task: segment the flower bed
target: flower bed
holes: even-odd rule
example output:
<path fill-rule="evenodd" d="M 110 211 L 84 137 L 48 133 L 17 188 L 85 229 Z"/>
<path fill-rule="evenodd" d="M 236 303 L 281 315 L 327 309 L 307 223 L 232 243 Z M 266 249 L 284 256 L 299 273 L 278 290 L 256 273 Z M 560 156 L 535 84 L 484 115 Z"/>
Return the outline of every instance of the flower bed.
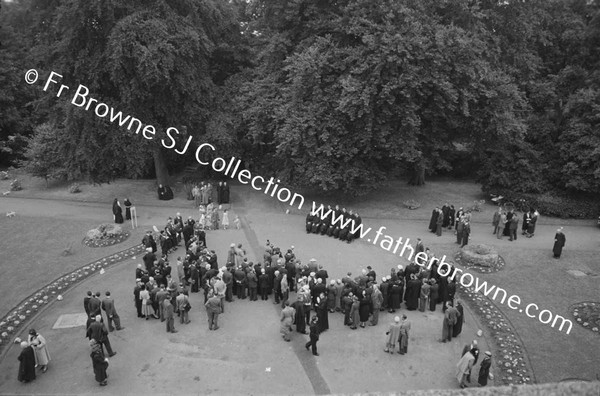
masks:
<path fill-rule="evenodd" d="M 128 238 L 130 234 L 122 230 L 121 226 L 114 224 L 102 224 L 96 228 L 88 231 L 82 242 L 85 245 L 89 247 L 104 247 L 114 245 L 123 242 Z"/>
<path fill-rule="evenodd" d="M 478 245 L 474 248 L 472 248 L 468 245 L 455 254 L 455 261 L 462 266 L 480 273 L 492 273 L 497 272 L 503 269 L 505 265 L 504 259 L 493 250 L 490 247 L 490 251 L 485 251 L 486 245 Z M 481 260 L 474 260 L 471 258 L 477 255 L 481 256 Z M 487 265 L 481 265 L 484 261 Z M 488 256 L 491 259 L 487 260 Z M 491 262 L 495 261 L 495 263 Z"/>
<path fill-rule="evenodd" d="M 596 334 L 600 334 L 600 302 L 582 302 L 573 304 L 570 308 L 572 314 L 575 320 L 575 322 L 587 329 L 592 331 L 596 333 Z"/>
<path fill-rule="evenodd" d="M 496 343 L 492 348 L 493 360 L 493 365 L 501 375 L 495 375 L 496 385 L 508 385 L 529 384 L 533 383 L 530 366 L 527 363 L 524 348 L 520 339 L 515 333 L 510 324 L 501 311 L 485 296 L 477 292 L 472 288 L 466 288 L 459 283 L 458 286 L 461 296 L 469 305 L 474 314 L 478 316 L 481 323 L 487 327 L 492 338 L 487 341 L 491 344 Z"/>
<path fill-rule="evenodd" d="M 55 280 L 47 285 L 24 300 L 0 320 L 0 355 L 12 341 L 12 337 L 34 316 L 47 305 L 57 299 L 68 289 L 94 273 L 114 264 L 141 253 L 144 251 L 144 246 L 141 244 L 111 255 L 83 266 L 76 270 Z"/>

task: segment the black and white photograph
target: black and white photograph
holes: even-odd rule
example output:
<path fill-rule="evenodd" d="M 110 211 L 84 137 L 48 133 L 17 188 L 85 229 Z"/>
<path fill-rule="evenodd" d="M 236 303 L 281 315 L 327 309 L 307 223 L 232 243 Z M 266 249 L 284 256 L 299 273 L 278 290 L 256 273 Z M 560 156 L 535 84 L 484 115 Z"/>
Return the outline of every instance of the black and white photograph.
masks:
<path fill-rule="evenodd" d="M 0 0 L 0 296 L 0 395 L 302 395 L 357 394 L 523 396 L 545 395 L 600 396 L 600 0 Z"/>

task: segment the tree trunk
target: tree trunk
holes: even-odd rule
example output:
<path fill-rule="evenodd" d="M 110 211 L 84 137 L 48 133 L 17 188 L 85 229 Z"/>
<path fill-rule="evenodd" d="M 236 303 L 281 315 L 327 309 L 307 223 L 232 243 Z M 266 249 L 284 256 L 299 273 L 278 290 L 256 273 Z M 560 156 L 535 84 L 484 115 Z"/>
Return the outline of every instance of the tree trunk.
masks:
<path fill-rule="evenodd" d="M 168 170 L 164 155 L 160 148 L 155 148 L 153 151 L 154 164 L 157 182 L 158 184 L 162 184 L 164 186 L 170 186 L 170 179 Z"/>
<path fill-rule="evenodd" d="M 425 166 L 422 160 L 420 160 L 420 161 L 414 164 L 411 172 L 411 176 L 408 184 L 411 185 L 420 186 L 425 184 Z"/>

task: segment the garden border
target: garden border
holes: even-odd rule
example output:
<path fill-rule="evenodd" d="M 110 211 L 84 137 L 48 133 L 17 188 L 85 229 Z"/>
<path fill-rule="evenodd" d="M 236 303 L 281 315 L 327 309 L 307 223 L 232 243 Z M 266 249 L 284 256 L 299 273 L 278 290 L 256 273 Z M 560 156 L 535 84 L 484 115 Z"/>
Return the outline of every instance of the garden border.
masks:
<path fill-rule="evenodd" d="M 0 321 L 0 361 L 2 361 L 13 343 L 13 337 L 21 331 L 25 326 L 36 318 L 47 309 L 48 306 L 57 301 L 57 297 L 72 287 L 77 285 L 89 277 L 97 273 L 101 270 L 123 261 L 144 251 L 144 244 L 139 244 L 134 246 L 93 261 L 53 280 L 24 299 L 16 306 L 7 313 Z"/>

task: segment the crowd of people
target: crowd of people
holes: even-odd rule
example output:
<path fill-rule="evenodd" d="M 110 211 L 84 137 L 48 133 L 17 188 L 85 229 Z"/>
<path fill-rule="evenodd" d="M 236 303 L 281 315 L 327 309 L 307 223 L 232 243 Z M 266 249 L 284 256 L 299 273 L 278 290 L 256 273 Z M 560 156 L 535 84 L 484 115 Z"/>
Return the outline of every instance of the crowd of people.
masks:
<path fill-rule="evenodd" d="M 397 346 L 399 355 L 407 354 L 412 324 L 407 314 L 411 311 L 435 312 L 439 305 L 444 316 L 440 342 L 446 342 L 461 334 L 464 316 L 462 304 L 455 299 L 456 281 L 438 273 L 438 261 L 418 237 L 415 253 L 423 252 L 433 261 L 429 269 L 413 262 L 405 266 L 399 265 L 380 279 L 370 265 L 354 277 L 351 272 L 338 279 L 332 278 L 326 269 L 313 258 L 305 263 L 297 257 L 293 246 L 284 251 L 267 240 L 261 262 L 254 263 L 249 260 L 242 244 L 232 243 L 224 259 L 224 265 L 219 265 L 216 252 L 208 248 L 205 225 L 189 217 L 185 222 L 179 212 L 173 218 L 169 217 L 164 228 L 157 233 L 147 232 L 142 241 L 146 251 L 135 271 L 134 304 L 138 318 L 148 321 L 153 319 L 166 323 L 166 332 L 176 333 L 175 318 L 179 318 L 179 326 L 191 323 L 190 293 L 202 293 L 209 331 L 219 330 L 219 316 L 225 313 L 225 304 L 236 299 L 255 301 L 271 301 L 281 307 L 280 332 L 284 341 L 290 342 L 294 332 L 310 335 L 305 347 L 316 356 L 320 355 L 316 346 L 321 334 L 329 329 L 330 313 L 351 330 L 379 325 L 379 312 L 395 313 L 401 309 L 406 309 L 406 313 L 396 316 L 388 328 L 384 352 L 394 354 Z M 101 301 L 100 292 L 90 293 L 84 298 L 84 307 L 89 318 L 85 335 L 90 339 L 91 353 L 96 379 L 100 385 L 107 385 L 108 358 L 115 355 L 108 337 L 110 332 L 123 329 L 109 291 Z M 442 214 L 440 226 L 458 229 L 461 223 L 468 225 L 471 214 L 449 207 L 434 211 Z M 308 217 L 307 231 L 312 232 L 314 226 L 321 233 L 347 240 L 353 239 L 345 229 L 332 224 L 332 219 L 318 222 Z M 183 243 L 185 254 L 178 257 L 172 269 L 169 257 Z M 460 364 L 462 372 L 473 367 L 471 359 Z M 360 221 L 359 215 L 342 209 L 340 213 Z M 439 215 L 434 223 L 438 232 Z"/>
<path fill-rule="evenodd" d="M 355 239 L 360 237 L 359 227 L 363 221 L 358 213 L 359 212 L 347 211 L 345 207 L 340 209 L 337 204 L 334 209 L 329 205 L 325 214 L 330 213 L 323 218 L 319 214 L 312 211 L 307 214 L 305 228 L 307 233 L 311 233 L 329 236 L 350 243 Z"/>

